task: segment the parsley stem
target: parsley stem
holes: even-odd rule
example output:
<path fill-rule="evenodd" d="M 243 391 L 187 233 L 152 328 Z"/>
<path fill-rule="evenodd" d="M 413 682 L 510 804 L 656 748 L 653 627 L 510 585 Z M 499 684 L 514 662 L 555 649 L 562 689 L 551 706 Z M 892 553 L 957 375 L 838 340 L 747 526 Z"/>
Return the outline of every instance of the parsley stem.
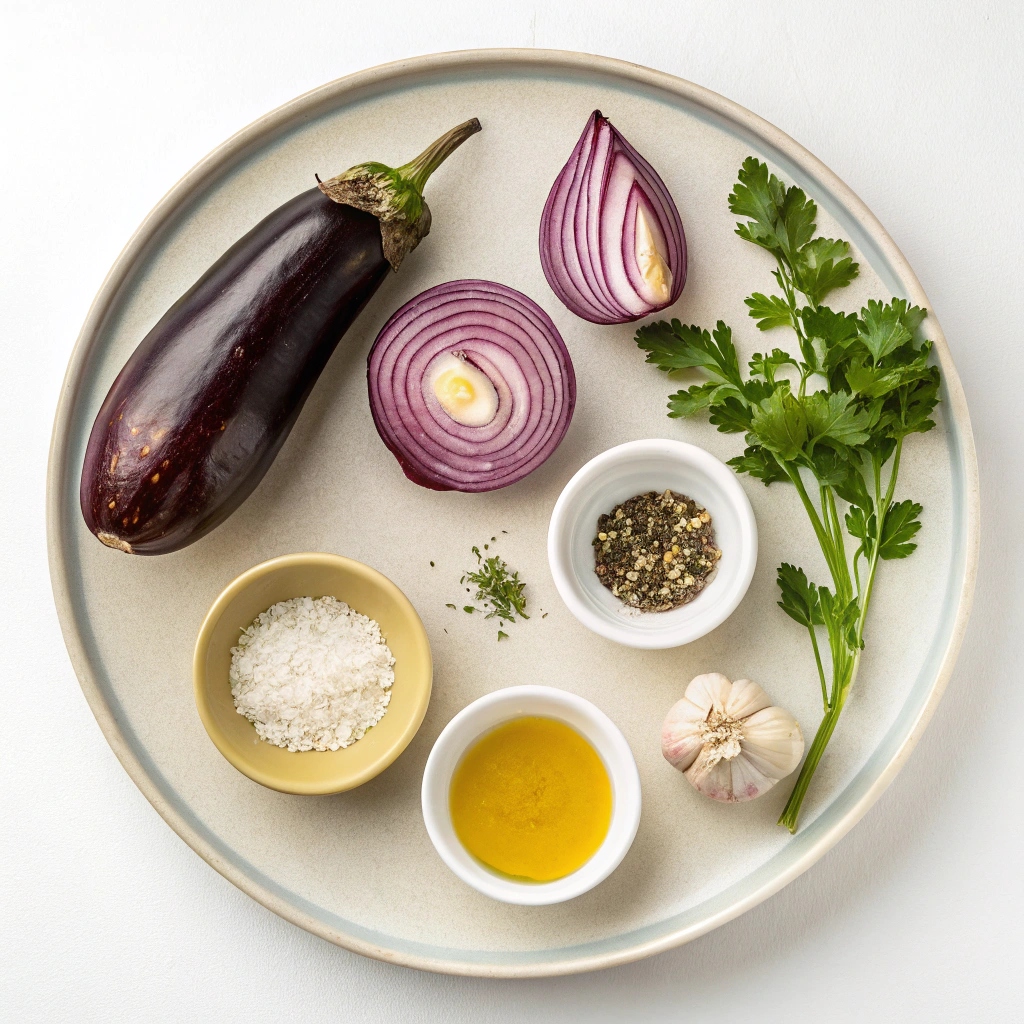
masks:
<path fill-rule="evenodd" d="M 845 552 L 838 556 L 837 546 L 810 499 L 798 469 L 786 463 L 783 468 L 787 475 L 794 484 L 803 503 L 824 555 L 834 584 L 839 592 L 843 575 L 837 567 L 837 558 L 842 558 L 843 567 L 846 571 Z"/>
<path fill-rule="evenodd" d="M 845 699 L 856 673 L 856 662 L 849 677 L 833 696 L 833 703 L 824 716 L 810 747 L 796 783 L 777 823 L 788 828 L 791 833 L 795 833 L 802 803 L 816 769 L 836 727 Z"/>
<path fill-rule="evenodd" d="M 893 498 L 897 476 L 899 471 L 903 439 L 901 436 L 897 441 L 893 458 L 893 467 L 891 471 L 889 483 L 885 499 L 885 512 L 887 512 Z"/>
<path fill-rule="evenodd" d="M 816 637 L 815 628 L 813 624 L 809 624 L 807 628 L 809 632 L 817 666 L 822 692 L 824 711 L 827 713 L 829 709 L 829 700 L 827 684 L 824 672 L 818 643 Z"/>
<path fill-rule="evenodd" d="M 807 362 L 803 366 L 799 388 L 799 397 L 804 398 L 806 391 L 806 381 L 814 369 L 810 363 L 812 351 L 803 328 L 802 322 L 797 310 L 796 294 L 797 288 L 791 262 L 788 257 L 776 255 L 779 272 L 779 281 L 785 292 L 786 301 L 789 307 L 792 327 L 797 336 L 801 352 Z M 817 304 L 811 296 L 801 292 L 812 309 L 817 309 Z"/>
<path fill-rule="evenodd" d="M 800 475 L 799 469 L 788 463 L 783 463 L 782 468 L 794 485 L 804 506 L 834 578 L 831 554 L 833 546 L 821 520 L 808 495 Z"/>
<path fill-rule="evenodd" d="M 897 440 L 893 460 L 893 464 L 883 506 L 877 510 L 877 534 L 869 564 L 868 574 L 866 579 L 857 631 L 858 642 L 862 645 L 867 612 L 870 600 L 882 543 L 882 539 L 885 522 L 895 489 L 896 480 L 899 472 L 902 444 L 902 438 Z M 876 481 L 880 476 L 880 465 L 875 461 Z"/>
<path fill-rule="evenodd" d="M 834 490 L 830 485 L 823 488 L 829 513 L 833 526 L 836 549 L 837 563 L 841 565 L 843 570 L 843 595 L 847 601 L 853 596 L 852 581 L 847 561 L 843 530 L 836 505 Z M 837 580 L 837 590 L 839 585 Z"/>
<path fill-rule="evenodd" d="M 799 775 L 778 823 L 795 833 L 802 803 L 822 755 L 834 731 L 847 695 L 856 677 L 861 655 L 865 625 L 878 563 L 885 521 L 894 493 L 900 465 L 902 442 L 902 437 L 896 443 L 891 471 L 884 500 L 876 510 L 877 533 L 868 562 L 868 568 L 860 605 L 856 634 L 858 646 L 852 660 L 848 660 L 846 640 L 829 630 L 830 643 L 833 653 L 833 689 L 831 701 L 826 701 L 826 712 L 815 736 Z M 881 489 L 881 462 L 875 455 L 873 461 L 877 504 Z M 812 641 L 817 656 L 817 645 L 812 632 Z"/>

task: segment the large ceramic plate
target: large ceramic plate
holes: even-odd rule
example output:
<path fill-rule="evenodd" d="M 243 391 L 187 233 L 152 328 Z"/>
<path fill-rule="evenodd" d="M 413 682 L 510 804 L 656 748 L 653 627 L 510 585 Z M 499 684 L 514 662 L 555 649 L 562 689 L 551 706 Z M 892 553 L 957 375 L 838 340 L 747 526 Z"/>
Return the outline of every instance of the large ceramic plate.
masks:
<path fill-rule="evenodd" d="M 876 219 L 835 175 L 788 137 L 746 110 L 697 86 L 645 68 L 580 54 L 515 50 L 443 54 L 372 69 L 315 90 L 250 125 L 199 164 L 158 204 L 117 261 L 93 306 L 72 357 L 55 424 L 49 479 L 50 562 L 56 601 L 71 658 L 100 726 L 131 777 L 176 832 L 219 871 L 262 904 L 302 927 L 359 953 L 433 971 L 500 976 L 551 975 L 623 963 L 693 939 L 760 902 L 805 870 L 852 827 L 892 779 L 924 729 L 949 676 L 968 616 L 979 534 L 977 472 L 968 414 L 956 371 L 934 317 L 926 325 L 945 379 L 937 430 L 909 440 L 900 489 L 926 506 L 919 552 L 881 573 L 860 677 L 804 808 L 796 837 L 774 825 L 790 785 L 746 806 L 720 806 L 702 799 L 660 757 L 661 718 L 693 675 L 706 669 L 755 678 L 813 734 L 820 716 L 819 689 L 805 634 L 775 606 L 774 568 L 784 557 L 825 573 L 793 490 L 742 478 L 759 520 L 760 558 L 752 587 L 729 621 L 700 641 L 674 651 L 637 651 L 588 634 L 558 600 L 545 559 L 545 528 L 559 490 L 581 464 L 608 446 L 644 436 L 691 440 L 725 459 L 738 452 L 739 437 L 664 417 L 668 381 L 642 360 L 629 326 L 597 328 L 568 314 L 545 284 L 537 254 L 537 226 L 547 191 L 593 108 L 600 107 L 659 169 L 679 204 L 690 245 L 690 278 L 673 314 L 707 325 L 720 316 L 734 324 L 744 354 L 761 343 L 741 299 L 771 284 L 766 256 L 736 237 L 725 201 L 743 157 L 754 152 L 818 200 L 822 230 L 851 239 L 861 263 L 861 278 L 839 298 L 846 309 L 892 293 L 929 305 L 913 272 Z M 86 438 L 99 403 L 120 366 L 156 319 L 225 248 L 282 201 L 361 159 L 401 163 L 452 124 L 477 115 L 485 127 L 436 174 L 427 189 L 435 225 L 428 240 L 379 291 L 337 351 L 273 467 L 252 497 L 223 527 L 183 552 L 153 558 L 129 557 L 101 546 L 84 528 L 76 494 Z M 209 741 L 193 705 L 190 668 L 194 637 L 213 597 L 238 573 L 271 555 L 311 549 L 337 552 L 375 565 L 407 593 L 425 621 L 436 657 L 435 691 L 422 729 L 404 755 L 382 775 L 355 791 L 334 797 L 300 798 L 266 790 L 234 771 Z M 487 691 L 521 682 L 557 684 L 593 700 L 624 730 L 642 772 L 644 811 L 636 843 L 619 869 L 599 888 L 566 904 L 532 909 L 494 903 L 462 884 L 433 852 L 417 806 L 422 769 L 433 740 L 456 711 Z M 374 433 L 365 395 L 364 358 L 379 327 L 397 306 L 429 285 L 460 277 L 492 278 L 522 289 L 550 312 L 572 352 L 580 388 L 575 418 L 563 445 L 541 469 L 515 487 L 481 496 L 425 491 L 408 482 Z M 527 580 L 536 615 L 497 647 L 494 624 L 449 609 L 472 546 L 496 535 L 502 552 Z"/>

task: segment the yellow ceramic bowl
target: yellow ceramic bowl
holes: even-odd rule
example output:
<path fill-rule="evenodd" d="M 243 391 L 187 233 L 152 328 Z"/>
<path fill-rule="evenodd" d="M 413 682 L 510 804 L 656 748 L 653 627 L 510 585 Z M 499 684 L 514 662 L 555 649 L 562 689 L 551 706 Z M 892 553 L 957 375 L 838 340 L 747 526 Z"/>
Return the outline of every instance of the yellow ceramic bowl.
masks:
<path fill-rule="evenodd" d="M 389 766 L 409 744 L 424 718 L 432 686 L 432 660 L 426 632 L 412 604 L 390 580 L 370 567 L 345 557 L 321 553 L 299 553 L 276 558 L 249 569 L 224 589 L 207 614 L 197 638 L 193 667 L 195 698 L 201 719 L 216 747 L 235 768 L 260 784 L 279 791 L 296 794 L 332 794 L 360 786 Z M 277 602 L 303 596 L 332 596 L 349 604 L 353 609 L 377 621 L 395 659 L 392 699 L 381 721 L 351 746 L 335 751 L 291 751 L 260 740 L 253 725 L 235 710 L 229 683 L 230 652 L 240 634 L 258 614 Z"/>

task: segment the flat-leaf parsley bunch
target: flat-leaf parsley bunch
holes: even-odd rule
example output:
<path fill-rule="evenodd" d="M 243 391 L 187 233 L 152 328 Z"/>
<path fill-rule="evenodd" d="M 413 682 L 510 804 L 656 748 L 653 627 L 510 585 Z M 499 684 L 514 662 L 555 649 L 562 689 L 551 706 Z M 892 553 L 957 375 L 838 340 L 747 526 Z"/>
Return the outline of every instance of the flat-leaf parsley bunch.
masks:
<path fill-rule="evenodd" d="M 754 157 L 746 159 L 728 201 L 732 212 L 748 220 L 737 224 L 736 234 L 775 256 L 774 278 L 781 294 L 754 293 L 744 301 L 763 332 L 785 327 L 795 333 L 797 354 L 777 348 L 752 356 L 746 376 L 741 370 L 729 327 L 720 320 L 713 332 L 665 320 L 642 327 L 635 337 L 649 362 L 668 372 L 697 369 L 708 379 L 671 395 L 668 415 L 685 418 L 705 411 L 721 432 L 745 433 L 746 450 L 728 464 L 769 484 L 789 480 L 797 490 L 824 555 L 832 585 L 810 583 L 803 569 L 784 562 L 779 568 L 780 608 L 808 630 L 821 682 L 824 716 L 779 823 L 795 831 L 802 801 L 856 677 L 864 642 L 866 617 L 879 562 L 913 553 L 922 505 L 894 498 L 904 438 L 931 429 L 940 381 L 939 368 L 929 364 L 931 342 L 916 337 L 927 311 L 896 298 L 885 304 L 871 300 L 857 315 L 835 311 L 821 303 L 829 293 L 850 283 L 859 273 L 846 241 L 815 237 L 817 208 L 799 187 L 788 187 Z M 827 635 L 831 665 L 825 672 L 818 640 L 820 629 Z"/>

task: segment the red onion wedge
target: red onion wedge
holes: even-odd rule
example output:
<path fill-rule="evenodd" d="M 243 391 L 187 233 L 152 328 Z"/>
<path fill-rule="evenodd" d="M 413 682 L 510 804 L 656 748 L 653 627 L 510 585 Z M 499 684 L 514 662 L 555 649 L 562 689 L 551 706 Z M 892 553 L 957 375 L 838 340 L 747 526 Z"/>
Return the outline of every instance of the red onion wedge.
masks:
<path fill-rule="evenodd" d="M 598 110 L 594 112 L 568 161 L 556 179 L 547 198 L 540 225 L 540 253 L 543 270 L 552 289 L 570 311 L 591 322 L 602 324 L 628 323 L 661 310 L 678 300 L 686 279 L 688 250 L 678 209 L 660 176 Z"/>
<path fill-rule="evenodd" d="M 429 489 L 477 492 L 494 490 L 516 482 L 540 466 L 555 451 L 570 424 L 576 397 L 575 375 L 567 349 L 550 318 L 527 296 L 501 284 L 480 280 L 457 280 L 428 289 L 401 307 L 382 328 L 368 356 L 369 405 L 378 432 L 411 480 Z"/>

